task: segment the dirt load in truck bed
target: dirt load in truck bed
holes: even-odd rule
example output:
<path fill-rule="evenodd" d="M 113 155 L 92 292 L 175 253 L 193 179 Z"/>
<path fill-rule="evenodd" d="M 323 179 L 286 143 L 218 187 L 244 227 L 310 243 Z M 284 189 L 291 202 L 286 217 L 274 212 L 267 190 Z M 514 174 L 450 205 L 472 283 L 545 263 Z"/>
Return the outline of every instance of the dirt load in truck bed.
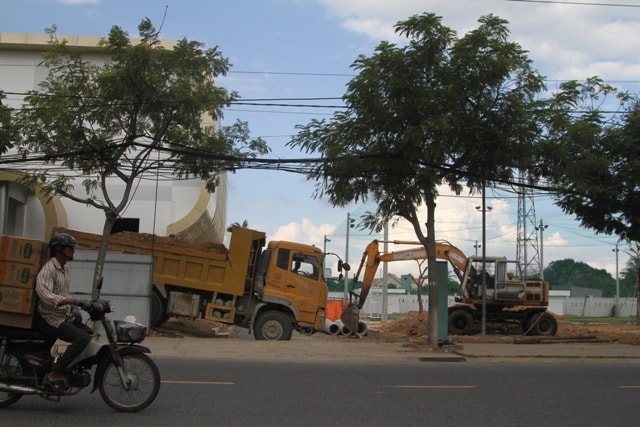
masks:
<path fill-rule="evenodd" d="M 227 253 L 227 248 L 221 243 L 217 243 L 209 241 L 203 241 L 187 239 L 173 236 L 159 236 L 148 233 L 128 232 L 120 232 L 113 235 L 119 239 L 124 239 L 134 241 L 139 241 L 161 245 L 165 246 L 180 247 L 209 252 L 222 254 Z"/>

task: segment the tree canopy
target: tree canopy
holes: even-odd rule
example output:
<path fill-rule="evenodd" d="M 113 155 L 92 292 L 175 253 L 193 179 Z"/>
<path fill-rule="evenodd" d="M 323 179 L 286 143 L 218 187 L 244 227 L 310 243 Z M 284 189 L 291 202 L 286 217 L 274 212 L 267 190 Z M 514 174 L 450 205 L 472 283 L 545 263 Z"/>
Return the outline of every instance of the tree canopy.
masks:
<path fill-rule="evenodd" d="M 545 269 L 544 277 L 549 283 L 552 290 L 568 290 L 574 287 L 590 288 L 601 290 L 603 297 L 613 297 L 615 294 L 615 279 L 604 269 L 596 269 L 583 262 L 576 261 L 572 259 L 564 259 L 551 262 Z"/>
<path fill-rule="evenodd" d="M 556 203 L 567 213 L 575 215 L 582 225 L 602 233 L 613 234 L 634 242 L 640 242 L 640 105 L 637 98 L 620 91 L 598 78 L 591 78 L 584 82 L 571 81 L 563 83 L 546 107 L 553 113 L 548 116 L 552 119 L 547 126 L 547 139 L 541 145 L 543 173 L 555 189 Z"/>
<path fill-rule="evenodd" d="M 94 282 L 94 289 L 100 278 L 108 237 L 114 222 L 129 203 L 136 185 L 145 174 L 167 173 L 177 178 L 200 178 L 206 180 L 209 189 L 214 191 L 219 170 L 233 168 L 233 162 L 269 152 L 264 140 L 250 138 L 247 123 L 238 122 L 231 126 L 215 129 L 213 121 L 222 118 L 222 109 L 237 98 L 237 94 L 214 84 L 214 79 L 228 72 L 230 65 L 217 48 L 205 49 L 200 42 L 184 39 L 166 48 L 153 24 L 145 18 L 138 27 L 140 40 L 133 41 L 119 26 L 114 26 L 99 47 L 106 60 L 103 64 L 90 61 L 82 50 L 68 45 L 67 41 L 57 38 L 55 27 L 48 29 L 50 44 L 42 63 L 50 70 L 45 80 L 25 97 L 25 106 L 15 116 L 20 133 L 16 145 L 25 158 L 36 155 L 45 161 L 45 166 L 29 169 L 24 184 L 38 186 L 50 195 L 59 195 L 103 210 L 105 214 L 102 248 L 99 253 Z M 80 181 L 86 196 L 79 196 L 73 186 Z M 119 182 L 119 186 L 110 185 L 112 179 Z"/>
<path fill-rule="evenodd" d="M 4 92 L 0 90 L 0 155 L 6 152 L 10 148 L 12 147 L 15 136 L 14 134 L 15 130 L 12 124 L 12 110 L 3 103 L 5 96 Z"/>
<path fill-rule="evenodd" d="M 482 16 L 477 27 L 458 39 L 455 31 L 443 25 L 439 16 L 427 12 L 400 22 L 395 26 L 396 33 L 408 40 L 403 46 L 381 41 L 371 57 L 361 56 L 351 65 L 359 74 L 349 82 L 345 96 L 346 110 L 335 114 L 330 120 L 314 120 L 303 126 L 289 144 L 307 152 L 320 153 L 325 161 L 309 174 L 309 178 L 318 180 L 315 197 L 327 196 L 330 202 L 339 207 L 351 202 L 374 200 L 378 210 L 364 219 L 364 226 L 380 230 L 387 222 L 402 218 L 411 223 L 417 237 L 431 255 L 435 253 L 435 232 L 434 215 L 439 185 L 447 185 L 459 194 L 467 185 L 473 192 L 486 184 L 511 180 L 516 170 L 525 170 L 533 164 L 533 143 L 540 132 L 536 97 L 544 88 L 543 77 L 534 69 L 524 50 L 517 44 L 509 41 L 508 21 L 493 15 Z M 437 337 L 437 286 L 429 286 L 429 342 L 435 345 Z M 430 256 L 428 268 L 430 283 L 435 283 L 435 256 Z M 426 218 L 420 218 L 419 208 L 426 204 Z"/>

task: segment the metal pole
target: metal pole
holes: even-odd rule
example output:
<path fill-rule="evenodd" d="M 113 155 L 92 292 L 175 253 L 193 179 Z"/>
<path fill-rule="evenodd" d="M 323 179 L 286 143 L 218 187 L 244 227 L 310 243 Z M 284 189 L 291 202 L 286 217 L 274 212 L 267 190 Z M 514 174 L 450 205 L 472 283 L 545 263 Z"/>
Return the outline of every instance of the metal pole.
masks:
<path fill-rule="evenodd" d="M 619 316 L 619 272 L 618 265 L 619 257 L 618 259 L 619 247 L 618 249 L 619 239 L 617 243 L 616 241 L 615 249 L 616 263 L 616 290 L 615 309 L 614 316 L 617 317 Z"/>
<path fill-rule="evenodd" d="M 344 262 L 349 263 L 349 240 L 350 218 L 350 213 L 347 213 L 346 232 L 346 240 L 345 257 Z M 346 302 L 348 299 L 348 271 L 344 271 L 344 298 Z"/>
<path fill-rule="evenodd" d="M 543 282 L 544 280 L 544 263 L 543 259 L 544 255 L 543 242 L 543 231 L 549 226 L 547 225 L 543 225 L 543 221 L 541 218 L 539 227 L 540 233 L 540 278 Z"/>
<path fill-rule="evenodd" d="M 323 270 L 323 274 L 324 274 L 324 270 L 326 267 L 326 262 L 327 242 L 331 241 L 328 239 L 326 233 L 324 236 L 323 251 L 322 266 Z"/>
<path fill-rule="evenodd" d="M 483 272 L 482 279 L 482 293 L 483 291 L 482 300 L 482 336 L 485 337 L 486 335 L 486 294 L 487 290 L 486 281 L 486 207 L 485 184 L 483 180 L 482 189 L 482 268 Z"/>
<path fill-rule="evenodd" d="M 384 261 L 383 266 L 383 278 L 382 301 L 382 316 L 381 314 L 382 321 L 386 321 L 388 317 L 388 263 Z M 384 253 L 388 253 L 388 225 L 389 224 L 385 223 L 384 230 Z"/>

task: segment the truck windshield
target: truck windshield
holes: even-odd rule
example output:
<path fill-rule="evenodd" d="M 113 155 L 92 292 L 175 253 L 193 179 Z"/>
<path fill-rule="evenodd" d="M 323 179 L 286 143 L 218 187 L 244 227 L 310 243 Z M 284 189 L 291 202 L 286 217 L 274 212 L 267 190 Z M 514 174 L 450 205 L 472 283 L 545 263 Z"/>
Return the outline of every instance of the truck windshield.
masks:
<path fill-rule="evenodd" d="M 319 277 L 319 261 L 318 257 L 298 252 L 291 254 L 290 249 L 280 249 L 278 253 L 277 262 L 278 267 L 285 269 L 305 277 L 311 278 L 317 280 Z"/>

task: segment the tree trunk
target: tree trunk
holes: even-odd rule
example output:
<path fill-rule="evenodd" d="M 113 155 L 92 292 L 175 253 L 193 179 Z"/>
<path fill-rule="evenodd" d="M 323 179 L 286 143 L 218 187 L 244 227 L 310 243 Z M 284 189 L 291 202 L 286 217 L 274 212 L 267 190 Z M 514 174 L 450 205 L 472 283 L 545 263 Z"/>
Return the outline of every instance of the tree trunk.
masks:
<path fill-rule="evenodd" d="M 92 298 L 94 299 L 99 297 L 100 290 L 99 288 L 102 278 L 106 255 L 108 248 L 109 239 L 113 226 L 116 222 L 117 216 L 114 212 L 106 211 L 105 214 L 105 222 L 103 228 L 102 240 L 101 242 L 95 267 L 92 288 Z"/>

